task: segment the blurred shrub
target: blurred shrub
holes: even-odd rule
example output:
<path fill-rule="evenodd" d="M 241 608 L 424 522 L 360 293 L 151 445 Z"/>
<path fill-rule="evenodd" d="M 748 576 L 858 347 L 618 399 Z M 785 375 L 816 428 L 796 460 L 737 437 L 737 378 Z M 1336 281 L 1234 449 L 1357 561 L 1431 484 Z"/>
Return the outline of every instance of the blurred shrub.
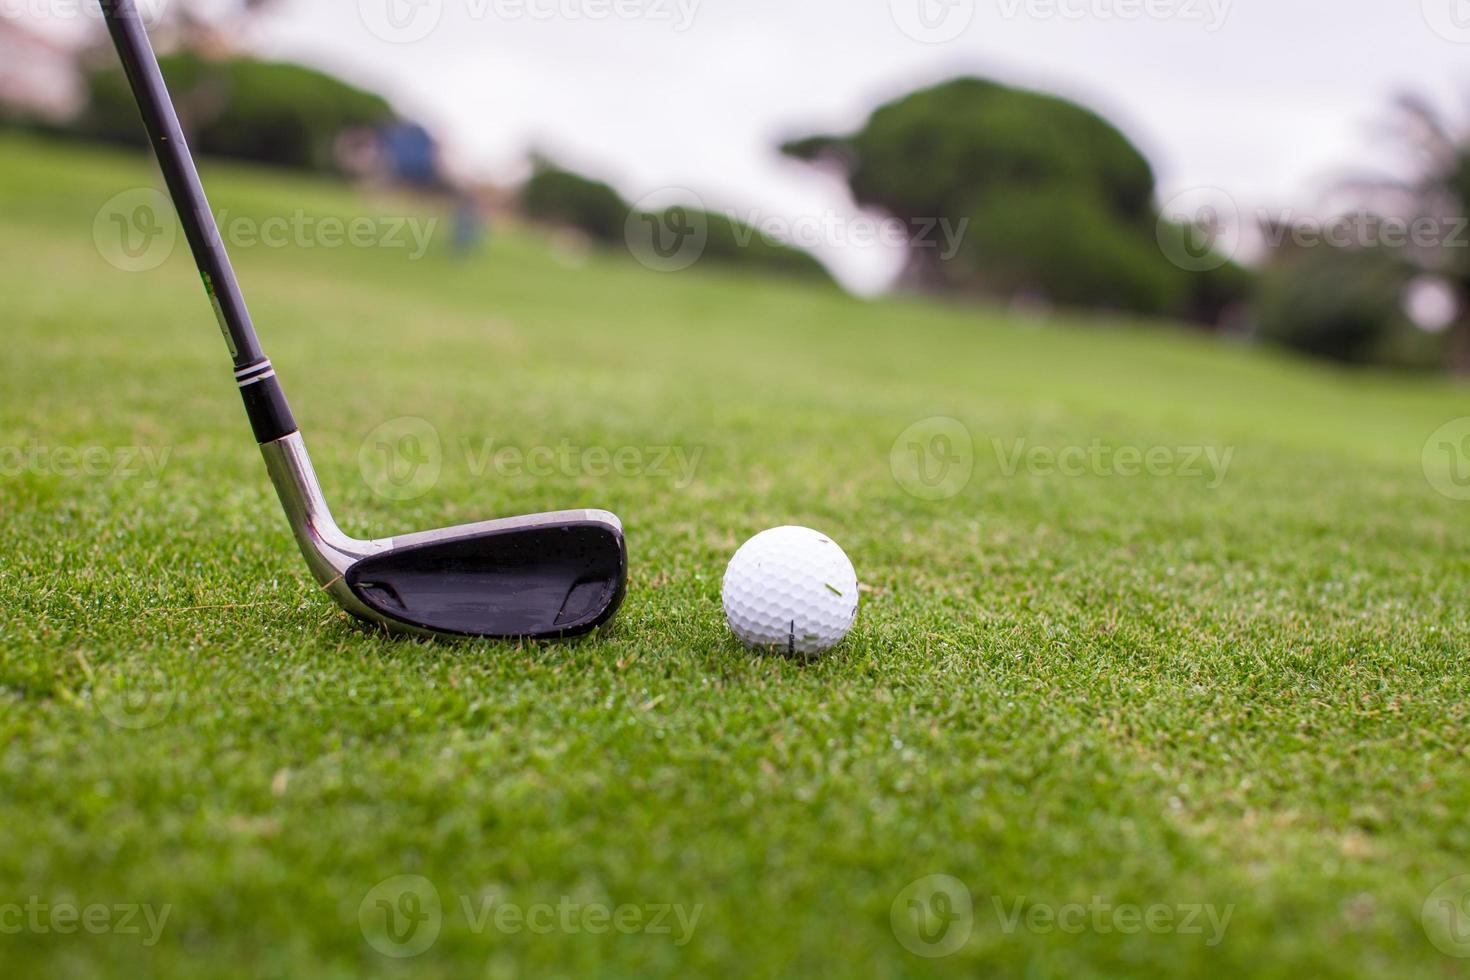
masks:
<path fill-rule="evenodd" d="M 546 163 L 540 163 L 533 175 L 522 188 L 520 194 L 521 206 L 528 216 L 541 221 L 576 228 L 598 241 L 606 243 L 621 243 L 624 239 L 626 222 L 631 208 L 611 186 Z"/>
<path fill-rule="evenodd" d="M 520 202 L 524 213 L 537 220 L 578 229 L 595 241 L 626 247 L 628 222 L 634 211 L 610 185 L 576 174 L 541 159 L 532 177 L 521 187 Z M 661 228 L 704 228 L 707 237 L 699 261 L 831 282 L 831 276 L 812 254 L 766 237 L 756 229 L 722 214 L 679 206 L 646 217 Z"/>
<path fill-rule="evenodd" d="M 1235 266 L 1216 274 L 1192 274 L 1171 265 L 1156 241 L 1155 179 L 1147 160 L 1123 134 L 1095 113 L 1066 100 L 975 78 L 961 78 L 902 97 L 877 109 L 860 131 L 846 137 L 816 136 L 787 143 L 782 150 L 793 157 L 838 168 L 845 175 L 856 201 L 907 221 L 971 219 L 959 256 L 946 262 L 936 248 L 911 248 L 909 281 L 930 288 L 980 293 L 1005 299 L 1034 295 L 1068 305 L 1217 319 L 1222 310 L 1249 294 L 1249 274 Z"/>
<path fill-rule="evenodd" d="M 708 229 L 708 238 L 703 258 L 717 262 L 802 278 L 831 281 L 830 273 L 812 254 L 768 238 L 747 224 L 714 212 L 691 212 L 692 217 L 706 221 Z"/>
<path fill-rule="evenodd" d="M 333 172 L 338 169 L 334 154 L 335 141 L 344 130 L 385 125 L 396 118 L 385 99 L 314 70 L 291 64 L 243 59 L 207 61 L 189 52 L 162 57 L 160 65 L 175 97 L 193 149 L 201 154 L 228 157 L 305 170 Z M 119 68 L 110 67 L 92 72 L 87 79 L 89 106 L 75 124 L 75 132 L 83 137 L 130 144 L 143 144 L 144 136 L 125 77 Z"/>
<path fill-rule="evenodd" d="M 1275 261 L 1262 276 L 1257 312 L 1261 336 L 1295 350 L 1345 363 L 1389 363 L 1404 366 L 1428 366 L 1443 358 L 1442 340 L 1417 329 L 1404 313 L 1403 297 L 1414 270 L 1401 256 L 1386 248 L 1344 248 L 1323 245 L 1298 251 L 1288 259 Z"/>
<path fill-rule="evenodd" d="M 1225 258 L 1217 249 L 1204 247 L 1199 230 L 1161 218 L 1156 225 L 1155 242 L 1166 256 L 1190 256 L 1206 267 L 1183 270 L 1185 289 L 1182 306 L 1172 309 L 1173 314 L 1204 324 L 1225 325 L 1241 320 L 1257 289 L 1257 273 Z"/>

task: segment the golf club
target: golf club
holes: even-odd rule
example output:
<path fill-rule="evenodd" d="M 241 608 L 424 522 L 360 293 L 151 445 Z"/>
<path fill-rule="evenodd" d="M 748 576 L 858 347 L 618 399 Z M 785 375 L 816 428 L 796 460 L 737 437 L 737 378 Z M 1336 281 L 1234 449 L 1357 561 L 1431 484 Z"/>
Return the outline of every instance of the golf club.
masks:
<path fill-rule="evenodd" d="M 398 633 L 507 639 L 556 639 L 585 634 L 608 622 L 616 613 L 626 590 L 627 554 L 621 523 L 614 514 L 598 510 L 577 510 L 505 519 L 370 541 L 353 539 L 341 531 L 331 516 L 306 449 L 273 368 L 260 345 L 147 34 L 132 0 L 100 0 L 105 20 L 133 92 L 177 212 L 234 361 L 235 375 L 252 427 L 293 532 L 318 583 L 350 614 Z"/>

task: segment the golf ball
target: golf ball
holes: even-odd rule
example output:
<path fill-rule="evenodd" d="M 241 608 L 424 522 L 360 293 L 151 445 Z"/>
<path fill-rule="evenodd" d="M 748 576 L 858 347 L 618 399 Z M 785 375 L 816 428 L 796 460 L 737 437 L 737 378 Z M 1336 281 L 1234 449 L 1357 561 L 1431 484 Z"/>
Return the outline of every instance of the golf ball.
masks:
<path fill-rule="evenodd" d="M 853 627 L 858 605 L 858 583 L 854 567 L 844 551 L 828 537 L 809 528 L 789 526 L 764 531 L 739 548 L 723 577 L 722 604 L 731 630 L 747 647 L 785 651 L 790 654 L 814 655 L 827 651 L 842 641 Z"/>

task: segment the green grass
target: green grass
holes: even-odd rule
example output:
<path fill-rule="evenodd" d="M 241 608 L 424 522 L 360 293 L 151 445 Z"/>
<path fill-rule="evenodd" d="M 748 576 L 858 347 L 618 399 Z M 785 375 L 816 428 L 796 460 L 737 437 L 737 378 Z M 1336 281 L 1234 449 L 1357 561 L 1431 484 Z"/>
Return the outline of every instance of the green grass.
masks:
<path fill-rule="evenodd" d="M 1419 911 L 1436 884 L 1470 870 L 1466 505 L 1435 493 L 1420 462 L 1429 433 L 1467 411 L 1466 390 L 1429 378 L 1339 372 L 1157 326 L 1032 320 L 913 301 L 863 302 L 823 290 L 704 270 L 661 276 L 612 254 L 573 268 L 533 235 L 504 229 L 482 257 L 456 262 L 442 243 L 416 263 L 398 249 L 238 248 L 235 263 L 341 522 L 366 536 L 580 504 L 625 517 L 634 567 L 627 606 L 605 637 L 554 647 L 392 640 L 357 627 L 318 593 L 293 547 L 233 392 L 228 362 L 184 248 L 151 272 L 120 272 L 93 246 L 93 218 L 119 189 L 153 186 L 142 158 L 0 139 L 0 447 L 167 451 L 161 475 L 76 475 L 55 459 L 0 477 L 0 921 L 8 902 L 170 906 L 161 938 L 23 928 L 0 935 L 6 975 L 421 976 L 1459 976 L 1468 970 L 1428 941 Z M 810 665 L 743 652 L 725 630 L 718 597 L 723 565 L 744 538 L 783 522 L 821 527 L 849 550 L 866 588 L 856 632 L 838 651 Z M 1210 447 L 1235 453 L 1218 487 L 1199 477 L 1006 472 L 993 447 Z M 414 214 L 428 206 L 209 163 L 214 206 L 242 216 Z M 700 907 L 693 936 L 481 929 L 464 912 L 495 902 Z M 1010 931 L 998 912 L 1092 902 L 1234 908 L 1221 943 L 1195 933 Z M 412 501 L 384 500 L 363 479 L 358 451 L 375 427 L 402 416 L 424 417 L 444 440 L 442 478 Z M 974 436 L 974 475 L 958 496 L 933 502 L 905 492 L 889 463 L 899 433 L 933 415 L 956 418 Z M 678 448 L 700 460 L 688 485 L 672 474 L 518 473 L 475 465 L 486 439 L 498 447 Z M 401 874 L 427 877 L 444 904 L 438 941 L 416 959 L 385 959 L 364 937 L 358 910 L 377 883 Z M 916 957 L 896 937 L 889 913 L 909 883 L 935 873 L 960 879 L 974 898 L 974 933 L 948 958 Z"/>

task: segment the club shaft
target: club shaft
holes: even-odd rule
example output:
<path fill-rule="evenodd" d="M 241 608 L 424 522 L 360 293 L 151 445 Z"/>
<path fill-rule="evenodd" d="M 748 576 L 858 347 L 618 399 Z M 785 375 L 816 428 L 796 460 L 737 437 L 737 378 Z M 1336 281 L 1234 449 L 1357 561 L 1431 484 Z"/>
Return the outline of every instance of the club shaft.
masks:
<path fill-rule="evenodd" d="M 144 25 L 132 0 L 99 0 L 107 26 L 137 103 L 163 176 L 234 362 L 236 378 L 258 442 L 272 442 L 296 431 L 296 426 L 273 369 L 262 350 L 216 222 Z"/>

